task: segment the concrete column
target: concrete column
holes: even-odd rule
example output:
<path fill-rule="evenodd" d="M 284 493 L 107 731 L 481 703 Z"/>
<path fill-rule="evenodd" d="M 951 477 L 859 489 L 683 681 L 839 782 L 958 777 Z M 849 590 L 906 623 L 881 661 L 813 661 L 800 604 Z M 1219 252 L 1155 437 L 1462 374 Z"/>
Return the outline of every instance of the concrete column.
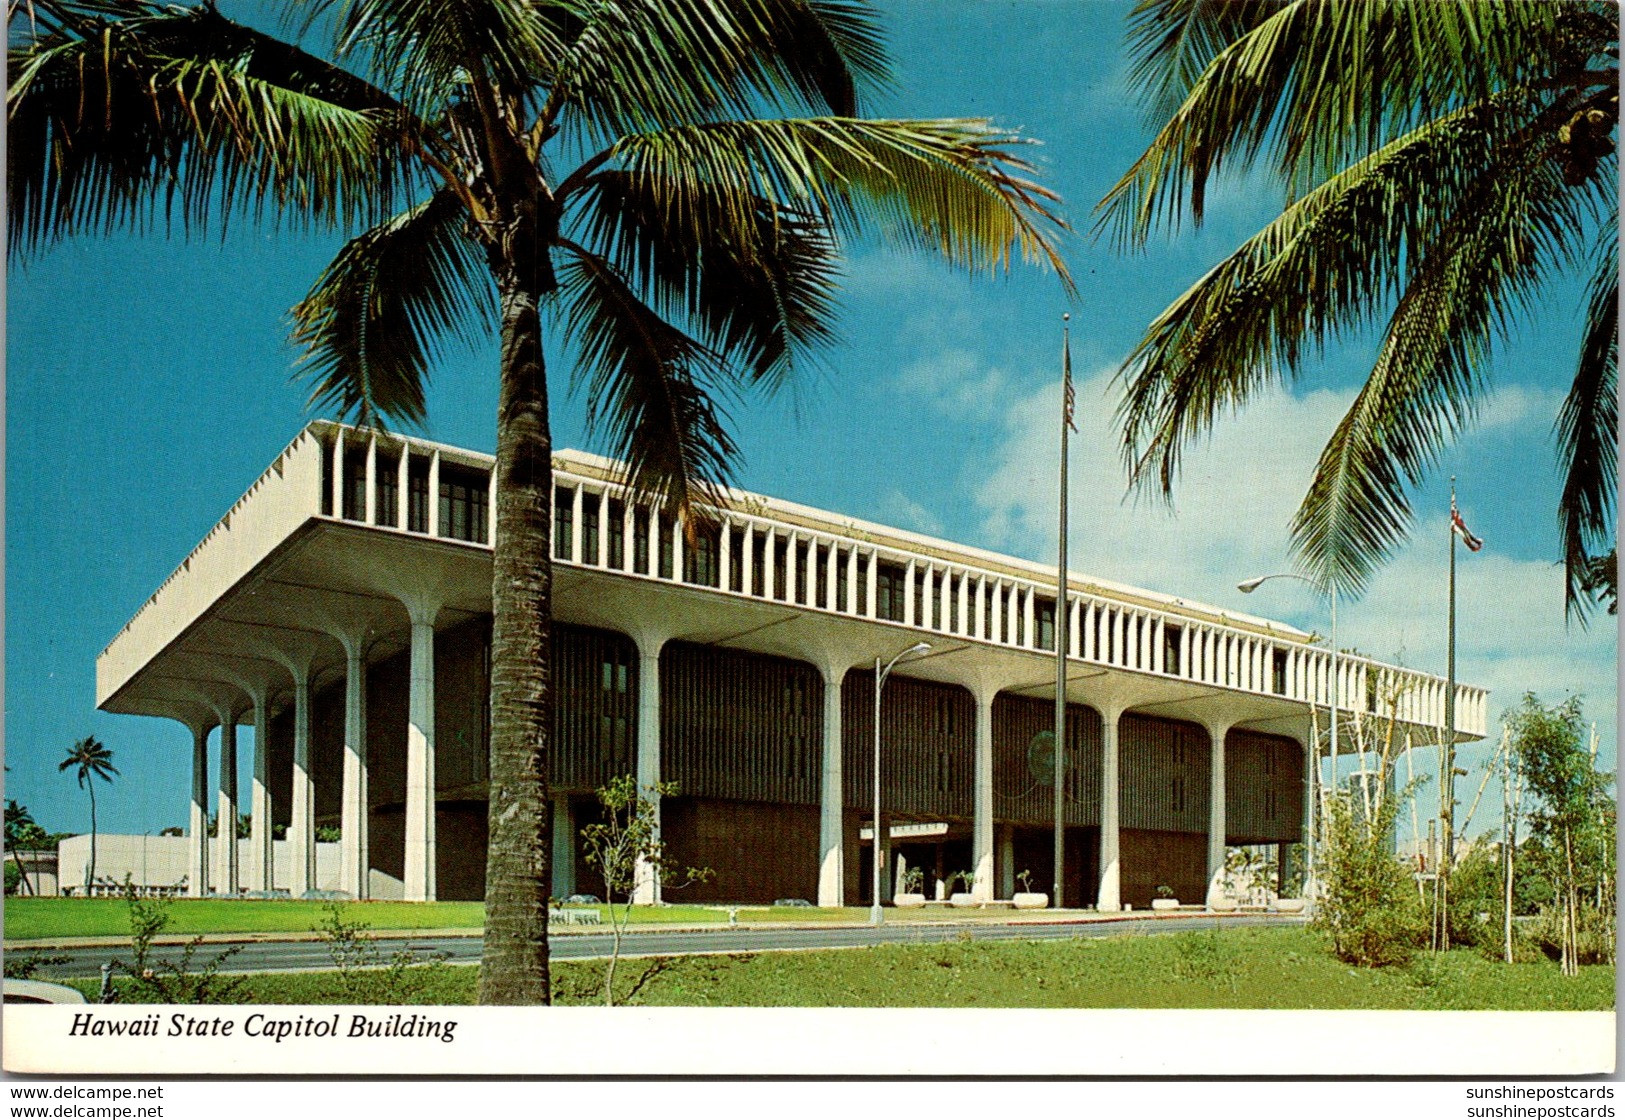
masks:
<path fill-rule="evenodd" d="M 828 546 L 825 565 L 826 595 L 825 601 L 828 609 L 832 611 L 839 611 L 840 605 L 837 601 L 839 585 L 839 553 L 837 544 L 832 539 Z"/>
<path fill-rule="evenodd" d="M 237 782 L 236 733 L 236 712 L 229 707 L 222 707 L 219 712 L 221 721 L 220 762 L 217 815 L 216 860 L 219 867 L 218 884 L 222 894 L 238 894 L 241 888 L 238 863 L 238 847 L 236 828 L 238 796 Z"/>
<path fill-rule="evenodd" d="M 1104 706 L 1101 711 L 1103 723 L 1100 852 L 1099 864 L 1101 872 L 1096 908 L 1104 913 L 1121 910 L 1121 884 L 1119 810 L 1119 721 L 1122 711 L 1119 706 Z"/>
<path fill-rule="evenodd" d="M 637 780 L 641 795 L 653 801 L 655 808 L 655 829 L 658 836 L 660 815 L 660 798 L 650 790 L 661 780 L 660 685 L 660 653 L 665 637 L 640 636 L 635 638 L 639 650 L 637 749 Z M 653 868 L 640 861 L 634 875 L 633 901 L 642 904 L 659 903 L 661 896 L 661 886 Z"/>
<path fill-rule="evenodd" d="M 1226 792 L 1225 741 L 1230 724 L 1222 721 L 1207 724 L 1207 729 L 1210 739 L 1210 793 L 1207 870 L 1207 906 L 1212 907 L 1223 890 L 1226 850 Z"/>
<path fill-rule="evenodd" d="M 653 578 L 658 578 L 659 564 L 660 523 L 658 506 L 651 504 L 647 511 L 648 531 L 648 551 L 647 560 L 648 570 L 645 574 Z"/>
<path fill-rule="evenodd" d="M 975 635 L 976 630 L 972 620 L 973 601 L 968 574 L 962 572 L 958 581 L 958 611 L 960 626 L 958 632 L 960 636 L 970 637 Z"/>
<path fill-rule="evenodd" d="M 345 433 L 343 427 L 335 429 L 335 438 L 331 456 L 330 485 L 330 497 L 333 518 L 342 519 L 344 514 L 343 504 Z"/>
<path fill-rule="evenodd" d="M 207 833 L 208 804 L 208 739 L 210 725 L 206 723 L 192 724 L 193 748 L 192 761 L 193 765 L 192 788 L 188 827 L 188 897 L 206 897 L 209 889 L 209 863 Z"/>
<path fill-rule="evenodd" d="M 370 898 L 369 806 L 366 738 L 366 668 L 364 639 L 360 633 L 336 633 L 346 653 L 346 688 L 344 753 L 341 800 L 341 866 L 340 889 L 356 899 Z"/>
<path fill-rule="evenodd" d="M 552 842 L 552 896 L 561 900 L 575 893 L 575 848 L 576 831 L 573 811 L 567 795 L 557 795 L 551 800 L 552 824 L 551 830 Z"/>
<path fill-rule="evenodd" d="M 1014 831 L 1011 826 L 1005 826 L 998 831 L 997 857 L 996 862 L 999 888 L 997 898 L 1010 899 L 1015 894 Z"/>
<path fill-rule="evenodd" d="M 797 575 L 797 553 L 798 537 L 793 531 L 786 536 L 785 567 L 782 575 L 783 597 L 786 602 L 792 604 L 796 603 L 798 582 Z"/>
<path fill-rule="evenodd" d="M 910 559 L 905 567 L 903 590 L 903 624 L 910 627 L 916 626 L 916 566 L 915 561 Z"/>
<path fill-rule="evenodd" d="M 731 563 L 732 559 L 731 542 L 731 526 L 724 519 L 719 527 L 719 547 L 718 556 L 719 572 L 718 587 L 724 591 L 738 590 L 731 584 Z"/>
<path fill-rule="evenodd" d="M 377 524 L 378 515 L 377 504 L 377 442 L 376 437 L 369 437 L 365 462 L 363 519 L 368 525 Z"/>
<path fill-rule="evenodd" d="M 976 713 L 974 748 L 973 856 L 974 894 L 980 901 L 990 901 L 994 896 L 993 805 L 993 752 L 992 711 L 997 689 L 990 687 L 975 689 Z"/>
<path fill-rule="evenodd" d="M 439 516 L 439 492 L 440 454 L 438 449 L 431 451 L 429 466 L 426 505 L 426 529 L 429 536 L 434 537 L 440 536 Z"/>
<path fill-rule="evenodd" d="M 294 695 L 294 748 L 290 822 L 288 837 L 291 860 L 290 894 L 296 900 L 317 887 L 315 863 L 314 817 L 315 794 L 310 753 L 310 702 L 309 665 L 293 667 Z"/>
<path fill-rule="evenodd" d="M 272 821 L 273 810 L 269 782 L 269 718 L 267 689 L 262 686 L 250 690 L 253 709 L 255 738 L 251 795 L 251 817 L 249 890 L 262 892 L 274 889 L 274 855 Z"/>
<path fill-rule="evenodd" d="M 584 531 L 584 500 L 583 487 L 578 483 L 572 487 L 572 504 L 571 537 L 569 553 L 569 560 L 576 565 L 582 563 L 584 549 L 583 545 Z"/>
<path fill-rule="evenodd" d="M 872 550 L 869 554 L 866 574 L 867 608 L 864 612 L 864 616 L 873 619 L 878 617 L 878 579 L 879 553 Z"/>
<path fill-rule="evenodd" d="M 396 527 L 403 531 L 408 530 L 409 524 L 410 492 L 410 445 L 403 441 L 400 448 L 400 454 L 397 466 L 397 492 Z M 494 501 L 491 508 L 494 510 Z"/>
<path fill-rule="evenodd" d="M 744 529 L 741 544 L 741 592 L 746 595 L 753 595 L 757 593 L 754 582 L 755 527 L 751 524 L 747 524 Z"/>
<path fill-rule="evenodd" d="M 1154 627 L 1153 650 L 1153 669 L 1158 672 L 1166 672 L 1166 643 L 1165 620 L 1159 616 L 1155 621 Z"/>
<path fill-rule="evenodd" d="M 845 613 L 856 615 L 858 598 L 858 548 L 854 546 L 848 550 L 847 561 L 848 574 L 846 602 L 841 607 Z"/>
<path fill-rule="evenodd" d="M 1082 622 L 1084 615 L 1082 604 L 1074 599 L 1069 605 L 1068 657 L 1079 658 L 1083 657 L 1083 646 L 1084 638 Z"/>
<path fill-rule="evenodd" d="M 846 669 L 826 664 L 821 667 L 824 685 L 824 707 L 818 896 L 818 906 L 844 906 L 843 788 L 842 751 L 842 686 Z"/>
<path fill-rule="evenodd" d="M 434 901 L 436 897 L 435 697 L 434 622 L 441 604 L 425 597 L 415 597 L 405 602 L 411 625 L 406 771 L 404 882 L 403 894 L 406 901 Z"/>
<path fill-rule="evenodd" d="M 623 559 L 622 570 L 629 573 L 635 572 L 635 507 L 629 494 L 623 498 Z"/>
<path fill-rule="evenodd" d="M 599 491 L 596 497 L 598 504 L 597 531 L 597 563 L 599 567 L 609 568 L 609 495 L 607 489 Z"/>
<path fill-rule="evenodd" d="M 674 520 L 672 536 L 672 579 L 676 582 L 684 582 L 686 570 L 685 545 L 686 540 L 685 531 L 685 520 L 679 517 Z"/>
<path fill-rule="evenodd" d="M 1024 644 L 1027 648 L 1036 649 L 1040 648 L 1038 640 L 1035 597 L 1031 589 L 1026 589 L 1023 593 L 1023 613 L 1025 640 Z"/>
<path fill-rule="evenodd" d="M 775 565 L 776 557 L 776 532 L 770 527 L 765 530 L 761 544 L 763 578 L 760 593 L 763 598 L 772 600 L 775 596 L 778 582 Z"/>
<path fill-rule="evenodd" d="M 1080 629 L 1082 648 L 1082 657 L 1090 660 L 1098 659 L 1097 648 L 1097 615 L 1095 603 L 1089 602 L 1081 611 L 1083 624 Z"/>

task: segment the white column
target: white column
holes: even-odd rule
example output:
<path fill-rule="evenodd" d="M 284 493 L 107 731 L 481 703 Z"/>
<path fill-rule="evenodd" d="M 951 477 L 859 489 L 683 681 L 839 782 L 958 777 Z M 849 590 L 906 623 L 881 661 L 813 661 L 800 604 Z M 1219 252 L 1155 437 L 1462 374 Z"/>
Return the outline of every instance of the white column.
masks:
<path fill-rule="evenodd" d="M 1159 672 L 1166 672 L 1166 633 L 1165 620 L 1159 616 L 1154 622 L 1153 651 L 1153 659 L 1152 670 Z"/>
<path fill-rule="evenodd" d="M 916 590 L 916 566 L 915 561 L 910 559 L 905 567 L 903 590 L 903 624 L 912 627 L 916 625 L 916 610 L 915 606 Z"/>
<path fill-rule="evenodd" d="M 340 889 L 355 899 L 370 898 L 369 807 L 367 758 L 366 697 L 366 667 L 363 635 L 359 633 L 337 633 L 346 654 L 346 693 L 344 747 L 341 800 L 341 868 Z"/>
<path fill-rule="evenodd" d="M 970 589 L 970 579 L 967 573 L 961 572 L 958 582 L 958 612 L 960 625 L 958 633 L 962 636 L 970 637 L 975 635 L 976 631 L 973 625 L 971 616 L 973 599 Z"/>
<path fill-rule="evenodd" d="M 989 611 L 987 606 L 988 598 L 988 590 L 985 577 L 977 577 L 973 611 L 972 626 L 969 632 L 973 637 L 984 639 L 988 637 L 987 626 Z"/>
<path fill-rule="evenodd" d="M 1096 606 L 1093 602 L 1089 602 L 1083 612 L 1082 643 L 1082 658 L 1094 660 L 1100 659 L 1097 650 L 1097 611 Z"/>
<path fill-rule="evenodd" d="M 864 616 L 873 619 L 878 617 L 878 579 L 879 557 L 878 552 L 872 551 L 868 555 L 868 561 L 866 574 L 867 608 L 864 612 Z"/>
<path fill-rule="evenodd" d="M 993 803 L 993 774 L 992 711 L 997 689 L 988 687 L 975 689 L 976 713 L 974 748 L 973 854 L 974 894 L 979 901 L 990 901 L 994 896 Z"/>
<path fill-rule="evenodd" d="M 426 504 L 426 531 L 430 537 L 440 537 L 439 515 L 439 494 L 440 452 L 436 449 L 431 451 L 428 472 Z"/>
<path fill-rule="evenodd" d="M 487 487 L 487 518 L 485 542 L 494 548 L 496 543 L 498 479 L 498 472 L 494 461 L 488 474 Z M 630 547 L 629 537 L 626 547 Z"/>
<path fill-rule="evenodd" d="M 570 561 L 575 564 L 582 564 L 584 529 L 584 504 L 583 487 L 578 483 L 572 488 L 572 528 L 569 555 Z"/>
<path fill-rule="evenodd" d="M 1229 727 L 1229 723 L 1215 722 L 1207 726 L 1210 742 L 1210 793 L 1207 870 L 1208 874 L 1207 905 L 1212 908 L 1223 890 L 1226 850 L 1226 791 L 1225 740 Z"/>
<path fill-rule="evenodd" d="M 731 565 L 732 557 L 731 540 L 732 536 L 730 523 L 724 519 L 719 526 L 719 547 L 718 554 L 719 574 L 718 587 L 725 592 L 739 590 L 731 584 Z"/>
<path fill-rule="evenodd" d="M 666 639 L 644 636 L 636 639 L 639 652 L 637 744 L 637 781 L 641 794 L 654 802 L 655 832 L 658 837 L 660 817 L 660 798 L 649 791 L 661 780 L 660 677 L 660 651 Z M 661 885 L 652 868 L 640 861 L 634 873 L 633 901 L 642 904 L 659 903 L 661 895 Z"/>
<path fill-rule="evenodd" d="M 206 897 L 209 889 L 209 864 L 207 835 L 208 799 L 208 746 L 209 724 L 201 722 L 190 726 L 193 737 L 193 765 L 192 790 L 188 826 L 188 897 Z"/>
<path fill-rule="evenodd" d="M 1036 610 L 1033 591 L 1029 588 L 1023 592 L 1023 613 L 1025 640 L 1024 644 L 1027 648 L 1036 649 L 1040 648 L 1036 626 Z"/>
<path fill-rule="evenodd" d="M 236 832 L 237 806 L 236 713 L 229 707 L 220 708 L 221 732 L 217 817 L 216 862 L 221 870 L 218 879 L 220 892 L 226 894 L 238 894 L 241 888 L 238 861 L 238 845 Z"/>
<path fill-rule="evenodd" d="M 1121 871 L 1119 813 L 1119 721 L 1122 710 L 1115 706 L 1104 706 L 1101 711 L 1103 723 L 1100 843 L 1100 865 L 1101 873 L 1096 908 L 1104 913 L 1121 910 Z"/>
<path fill-rule="evenodd" d="M 607 490 L 600 490 L 596 497 L 598 504 L 597 531 L 597 565 L 606 569 L 609 565 L 609 496 Z"/>
<path fill-rule="evenodd" d="M 552 896 L 558 899 L 564 899 L 575 893 L 575 824 L 573 812 L 568 797 L 561 794 L 555 796 L 551 802 Z"/>
<path fill-rule="evenodd" d="M 748 595 L 758 594 L 754 584 L 754 566 L 755 532 L 754 525 L 747 523 L 744 529 L 741 542 L 741 589 L 743 594 Z"/>
<path fill-rule="evenodd" d="M 647 511 L 648 535 L 647 575 L 653 578 L 658 578 L 659 566 L 660 520 L 658 506 L 651 504 Z"/>
<path fill-rule="evenodd" d="M 848 570 L 846 602 L 842 605 L 845 613 L 857 615 L 858 589 L 858 550 L 855 545 L 849 548 L 847 558 L 847 566 Z"/>
<path fill-rule="evenodd" d="M 1083 605 L 1079 602 L 1074 600 L 1069 602 L 1069 624 L 1068 643 L 1069 647 L 1068 656 L 1081 659 L 1084 655 L 1083 651 L 1084 635 L 1082 621 L 1084 617 Z"/>
<path fill-rule="evenodd" d="M 623 559 L 622 567 L 625 572 L 631 573 L 635 572 L 635 510 L 630 495 L 623 497 Z"/>
<path fill-rule="evenodd" d="M 377 478 L 377 441 L 375 436 L 368 439 L 365 463 L 363 517 L 366 524 L 377 524 L 376 484 Z"/>
<path fill-rule="evenodd" d="M 407 530 L 409 526 L 410 488 L 410 445 L 403 441 L 400 448 L 400 455 L 397 467 L 397 496 L 396 527 L 403 531 Z"/>
<path fill-rule="evenodd" d="M 315 868 L 314 813 L 315 795 L 310 755 L 310 696 L 308 663 L 291 666 L 294 685 L 294 734 L 293 773 L 288 840 L 291 858 L 290 894 L 295 900 L 318 887 Z"/>
<path fill-rule="evenodd" d="M 436 897 L 435 699 L 434 624 L 440 604 L 425 597 L 404 601 L 411 623 L 410 658 L 406 760 L 404 883 L 403 894 L 405 901 L 434 901 Z"/>
<path fill-rule="evenodd" d="M 345 431 L 341 426 L 335 429 L 335 438 L 331 456 L 330 487 L 330 496 L 333 518 L 343 519 L 343 498 Z"/>
<path fill-rule="evenodd" d="M 764 599 L 774 599 L 778 583 L 775 565 L 776 557 L 776 532 L 770 527 L 764 532 L 761 546 L 763 579 L 760 594 Z"/>
<path fill-rule="evenodd" d="M 826 596 L 825 600 L 828 610 L 837 611 L 841 608 L 837 600 L 839 584 L 839 553 L 837 544 L 833 540 L 828 543 L 825 562 Z"/>
<path fill-rule="evenodd" d="M 250 812 L 251 816 L 249 890 L 262 892 L 274 889 L 272 802 L 269 785 L 269 719 L 267 691 L 263 685 L 250 690 L 253 709 L 255 738 Z"/>
<path fill-rule="evenodd" d="M 846 670 L 827 664 L 821 667 L 824 685 L 824 705 L 818 906 L 844 906 L 844 861 L 842 741 L 842 684 Z"/>
<path fill-rule="evenodd" d="M 677 582 L 684 582 L 687 574 L 685 555 L 686 538 L 685 531 L 685 519 L 680 516 L 674 519 L 672 537 L 672 579 Z"/>
<path fill-rule="evenodd" d="M 798 582 L 797 573 L 797 535 L 792 531 L 786 535 L 785 568 L 782 577 L 785 601 L 792 604 L 796 603 Z"/>

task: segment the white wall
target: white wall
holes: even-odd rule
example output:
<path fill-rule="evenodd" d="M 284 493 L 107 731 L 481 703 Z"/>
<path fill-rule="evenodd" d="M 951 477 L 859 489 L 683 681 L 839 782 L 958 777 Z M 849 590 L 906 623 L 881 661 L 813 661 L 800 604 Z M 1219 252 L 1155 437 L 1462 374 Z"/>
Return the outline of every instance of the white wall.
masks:
<path fill-rule="evenodd" d="M 96 879 L 122 885 L 127 874 L 136 886 L 176 886 L 188 877 L 188 841 L 186 837 L 97 834 Z M 71 888 L 82 886 L 89 861 L 90 839 L 89 834 L 65 838 L 59 845 L 59 871 L 62 883 Z M 316 843 L 316 887 L 320 890 L 338 890 L 340 855 L 338 843 Z M 274 841 L 275 884 L 285 889 L 291 878 L 293 853 L 287 840 Z M 246 883 L 251 858 L 246 841 L 239 842 L 239 880 Z M 217 841 L 208 839 L 212 882 L 217 882 Z"/>

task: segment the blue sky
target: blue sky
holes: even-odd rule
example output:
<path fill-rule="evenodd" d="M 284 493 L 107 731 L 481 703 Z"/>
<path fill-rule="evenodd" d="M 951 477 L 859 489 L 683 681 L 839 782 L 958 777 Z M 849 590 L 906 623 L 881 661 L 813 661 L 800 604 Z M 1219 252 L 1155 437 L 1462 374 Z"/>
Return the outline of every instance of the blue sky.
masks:
<path fill-rule="evenodd" d="M 1069 309 L 1053 277 L 1031 268 L 972 278 L 878 244 L 854 246 L 845 271 L 841 345 L 789 394 L 731 407 L 743 458 L 736 482 L 747 488 L 1045 561 L 1054 557 L 1054 452 L 1060 313 L 1071 310 L 1082 427 L 1073 444 L 1071 562 L 1075 569 L 1320 629 L 1323 607 L 1284 580 L 1244 599 L 1237 580 L 1288 566 L 1286 527 L 1319 449 L 1372 361 L 1372 338 L 1343 339 L 1292 386 L 1261 397 L 1190 454 L 1173 508 L 1126 498 L 1111 429 L 1111 375 L 1156 313 L 1279 208 L 1280 189 L 1261 174 L 1228 180 L 1210 193 L 1208 224 L 1125 257 L 1088 235 L 1092 207 L 1150 139 L 1127 83 L 1122 40 L 1127 4 L 1097 0 L 967 3 L 884 3 L 897 82 L 870 110 L 884 116 L 987 116 L 1044 143 L 1027 150 L 1079 229 L 1065 248 L 1081 293 Z M 22 800 L 51 831 L 87 828 L 86 798 L 55 765 L 74 740 L 93 733 L 111 747 L 124 776 L 98 800 L 102 828 L 133 833 L 183 822 L 189 786 L 190 733 L 176 723 L 94 711 L 94 657 L 308 418 L 305 387 L 294 380 L 286 314 L 342 240 L 242 222 L 206 237 L 123 236 L 65 243 L 7 272 L 6 797 Z M 1558 284 L 1494 358 L 1492 396 L 1476 429 L 1450 451 L 1416 501 L 1424 521 L 1413 542 L 1340 617 L 1340 644 L 1429 671 L 1444 672 L 1447 476 L 1458 474 L 1461 510 L 1487 549 L 1460 562 L 1459 677 L 1493 689 L 1492 718 L 1530 688 L 1549 701 L 1580 691 L 1600 731 L 1604 767 L 1615 759 L 1617 630 L 1606 616 L 1584 630 L 1563 627 L 1550 426 L 1578 348 L 1579 286 Z M 433 375 L 429 435 L 486 451 L 493 446 L 495 346 L 453 355 Z M 558 445 L 585 446 L 579 402 L 563 398 L 565 361 L 552 356 Z M 1499 796 L 1487 795 L 1473 832 L 1498 820 Z M 1469 748 L 1468 799 L 1486 748 Z M 227 14 L 270 25 L 255 9 L 226 4 Z"/>

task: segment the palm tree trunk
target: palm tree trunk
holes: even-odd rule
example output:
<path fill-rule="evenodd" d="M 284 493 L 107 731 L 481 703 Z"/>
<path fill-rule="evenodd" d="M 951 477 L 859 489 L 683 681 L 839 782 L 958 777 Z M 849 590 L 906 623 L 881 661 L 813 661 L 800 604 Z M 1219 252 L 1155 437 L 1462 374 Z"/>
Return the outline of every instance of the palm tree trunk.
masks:
<path fill-rule="evenodd" d="M 484 945 L 479 993 L 480 1003 L 533 1005 L 550 1003 L 547 933 L 551 822 L 547 798 L 551 732 L 551 441 L 538 305 L 552 278 L 539 279 L 537 270 L 509 261 L 498 270 L 502 323 L 502 342 L 496 460 L 496 526 L 494 546 L 489 827 Z"/>
<path fill-rule="evenodd" d="M 90 799 L 91 817 L 90 850 L 90 860 L 87 879 L 86 890 L 88 895 L 95 879 L 97 827 L 96 822 L 96 806 L 94 794 L 94 775 L 87 785 Z"/>

